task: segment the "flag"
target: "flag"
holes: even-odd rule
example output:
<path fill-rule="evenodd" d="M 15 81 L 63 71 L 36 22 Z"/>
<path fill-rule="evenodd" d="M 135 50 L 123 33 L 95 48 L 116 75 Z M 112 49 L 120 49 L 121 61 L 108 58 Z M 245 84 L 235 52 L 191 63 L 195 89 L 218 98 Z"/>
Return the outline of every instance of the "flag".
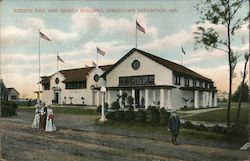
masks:
<path fill-rule="evenodd" d="M 40 38 L 42 38 L 46 40 L 51 41 L 47 36 L 40 31 L 39 30 Z"/>
<path fill-rule="evenodd" d="M 186 54 L 182 46 L 182 51 L 184 55 Z"/>
<path fill-rule="evenodd" d="M 97 65 L 93 60 L 92 62 L 93 66 L 97 66 Z"/>
<path fill-rule="evenodd" d="M 84 66 L 87 68 L 90 66 L 86 65 Z"/>
<path fill-rule="evenodd" d="M 136 19 L 136 29 L 137 29 L 145 34 L 145 30 L 137 21 Z"/>
<path fill-rule="evenodd" d="M 58 55 L 57 57 L 57 61 L 61 61 L 63 64 L 64 62 Z"/>
<path fill-rule="evenodd" d="M 97 53 L 98 53 L 104 56 L 106 53 L 97 47 Z"/>

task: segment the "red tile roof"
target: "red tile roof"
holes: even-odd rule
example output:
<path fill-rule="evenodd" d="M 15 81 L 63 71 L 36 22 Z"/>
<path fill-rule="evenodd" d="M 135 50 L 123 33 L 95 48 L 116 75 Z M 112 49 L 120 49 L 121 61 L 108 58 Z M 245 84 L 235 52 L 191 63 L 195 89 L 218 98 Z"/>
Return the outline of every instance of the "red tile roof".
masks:
<path fill-rule="evenodd" d="M 79 68 L 73 69 L 61 70 L 58 72 L 62 73 L 62 74 L 65 78 L 66 79 L 62 81 L 65 83 L 66 82 L 76 82 L 85 81 L 86 79 L 86 77 L 90 71 L 94 69 L 96 67 L 86 67 L 84 68 Z M 50 79 L 52 75 L 51 76 L 47 76 L 41 77 L 42 79 L 41 84 L 49 83 Z M 112 65 L 102 65 L 104 66 L 99 66 L 99 68 L 100 68 L 104 71 L 108 70 Z"/>

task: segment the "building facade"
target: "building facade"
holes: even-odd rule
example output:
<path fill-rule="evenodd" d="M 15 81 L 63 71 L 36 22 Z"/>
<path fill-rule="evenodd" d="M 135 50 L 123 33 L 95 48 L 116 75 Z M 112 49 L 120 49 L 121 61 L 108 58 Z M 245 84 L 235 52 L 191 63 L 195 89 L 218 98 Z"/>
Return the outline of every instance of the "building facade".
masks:
<path fill-rule="evenodd" d="M 105 101 L 109 106 L 117 100 L 118 96 L 124 93 L 134 98 L 134 103 L 133 105 L 135 109 L 140 107 L 147 108 L 151 105 L 153 106 L 157 105 L 169 109 L 179 109 L 183 107 L 189 107 L 200 108 L 213 107 L 217 106 L 217 91 L 213 81 L 183 66 L 148 53 L 134 48 L 113 65 L 105 66 L 101 66 L 98 68 L 92 68 L 94 67 L 60 71 L 48 77 L 44 77 L 42 81 L 43 87 L 43 96 L 45 101 L 49 101 L 56 100 L 56 103 L 61 104 L 69 104 L 69 97 L 73 97 L 72 103 L 81 104 L 81 97 L 85 99 L 85 104 L 92 105 L 101 105 L 101 96 L 98 89 L 102 86 L 106 87 L 107 91 L 105 95 Z M 78 80 L 83 82 L 85 88 L 77 89 L 68 89 L 75 85 L 69 84 Z M 57 78 L 60 80 L 56 83 Z M 100 77 L 98 80 L 94 78 Z M 46 85 L 46 81 L 50 83 Z M 82 73 L 81 71 L 86 71 Z"/>
<path fill-rule="evenodd" d="M 8 100 L 11 101 L 19 101 L 19 95 L 20 95 L 18 91 L 14 88 L 7 88 L 8 94 Z"/>
<path fill-rule="evenodd" d="M 202 107 L 204 108 L 217 106 L 217 92 L 213 81 L 183 66 L 161 58 L 145 52 L 134 48 L 102 75 L 106 79 L 107 95 L 107 103 L 110 104 L 116 100 L 117 95 L 121 95 L 124 91 L 129 96 L 134 97 L 134 108 L 138 107 L 142 105 L 146 108 L 150 105 L 154 105 L 158 104 L 167 109 L 179 109 L 182 107 L 192 107 L 197 108 Z"/>
<path fill-rule="evenodd" d="M 41 80 L 42 88 L 42 98 L 46 103 L 61 104 L 76 104 L 80 105 L 84 104 L 89 105 L 99 105 L 100 100 L 99 87 L 105 85 L 105 81 L 100 76 L 112 65 L 105 65 L 107 66 L 92 67 L 73 69 L 66 70 L 62 70 L 50 76 L 46 76 L 42 77 L 42 82 Z"/>

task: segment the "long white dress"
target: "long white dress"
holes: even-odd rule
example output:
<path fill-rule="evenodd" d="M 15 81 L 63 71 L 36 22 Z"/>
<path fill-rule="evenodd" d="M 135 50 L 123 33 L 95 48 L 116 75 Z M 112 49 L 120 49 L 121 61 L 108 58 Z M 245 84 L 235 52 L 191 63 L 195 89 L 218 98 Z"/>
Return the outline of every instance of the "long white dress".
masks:
<path fill-rule="evenodd" d="M 56 127 L 54 121 L 54 119 L 53 110 L 49 108 L 47 109 L 47 113 L 46 126 L 45 131 L 49 132 L 56 131 Z"/>
<path fill-rule="evenodd" d="M 39 110 L 40 109 L 36 108 L 35 115 L 32 125 L 32 128 L 37 129 L 39 128 L 40 119 Z"/>

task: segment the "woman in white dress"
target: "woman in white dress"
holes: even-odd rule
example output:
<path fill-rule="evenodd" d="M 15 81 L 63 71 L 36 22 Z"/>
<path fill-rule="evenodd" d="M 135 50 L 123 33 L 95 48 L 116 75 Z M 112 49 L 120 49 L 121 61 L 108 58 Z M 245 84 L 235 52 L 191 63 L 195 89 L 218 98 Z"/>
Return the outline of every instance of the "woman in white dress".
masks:
<path fill-rule="evenodd" d="M 54 121 L 54 116 L 53 111 L 50 107 L 49 109 L 50 106 L 47 106 L 47 113 L 46 126 L 45 131 L 49 132 L 56 131 L 56 127 Z"/>
<path fill-rule="evenodd" d="M 40 109 L 40 105 L 38 104 L 35 105 L 36 109 L 35 112 L 35 116 L 32 124 L 32 128 L 37 129 L 39 128 L 40 118 L 40 111 L 39 113 Z"/>

